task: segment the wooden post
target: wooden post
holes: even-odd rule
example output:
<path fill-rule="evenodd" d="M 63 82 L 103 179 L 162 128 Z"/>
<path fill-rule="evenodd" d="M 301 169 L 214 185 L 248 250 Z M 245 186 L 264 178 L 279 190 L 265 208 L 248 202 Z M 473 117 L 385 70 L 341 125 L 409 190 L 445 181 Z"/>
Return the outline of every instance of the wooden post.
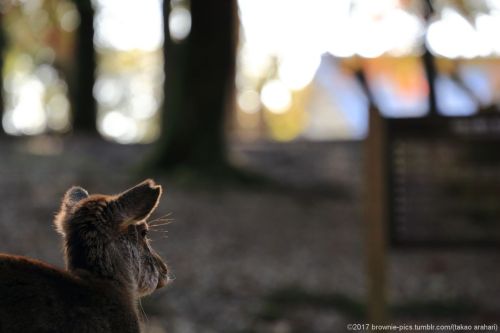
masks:
<path fill-rule="evenodd" d="M 387 244 L 386 240 L 387 236 L 387 188 L 386 147 L 386 132 L 384 120 L 375 106 L 371 106 L 369 110 L 369 134 L 366 141 L 365 150 L 365 170 L 367 190 L 366 196 L 365 235 L 365 249 L 368 303 L 367 310 L 368 319 L 370 324 L 382 324 L 387 323 L 388 317 L 387 309 L 386 282 L 387 260 L 386 251 Z"/>

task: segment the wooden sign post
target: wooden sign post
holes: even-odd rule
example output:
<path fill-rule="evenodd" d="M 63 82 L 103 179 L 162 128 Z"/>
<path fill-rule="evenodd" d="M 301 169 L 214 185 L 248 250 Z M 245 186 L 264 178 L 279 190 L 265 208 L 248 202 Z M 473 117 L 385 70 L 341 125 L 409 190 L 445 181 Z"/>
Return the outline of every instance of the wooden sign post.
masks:
<path fill-rule="evenodd" d="M 497 204 L 500 200 L 500 158 L 497 153 L 500 146 L 500 112 L 483 112 L 470 116 L 446 117 L 434 114 L 419 118 L 383 118 L 373 103 L 369 110 L 369 132 L 365 146 L 366 205 L 365 214 L 365 248 L 368 306 L 367 313 L 370 324 L 388 324 L 387 286 L 388 246 L 421 246 L 425 247 L 464 246 L 500 246 L 500 208 Z"/>
<path fill-rule="evenodd" d="M 386 190 L 387 184 L 386 147 L 386 133 L 384 120 L 375 107 L 370 107 L 369 114 L 369 134 L 366 140 L 365 153 L 365 170 L 367 189 L 366 197 L 365 224 L 365 251 L 367 279 L 368 302 L 367 313 L 370 324 L 386 324 L 388 319 L 387 306 L 386 278 L 387 264 L 387 195 L 388 191 Z"/>

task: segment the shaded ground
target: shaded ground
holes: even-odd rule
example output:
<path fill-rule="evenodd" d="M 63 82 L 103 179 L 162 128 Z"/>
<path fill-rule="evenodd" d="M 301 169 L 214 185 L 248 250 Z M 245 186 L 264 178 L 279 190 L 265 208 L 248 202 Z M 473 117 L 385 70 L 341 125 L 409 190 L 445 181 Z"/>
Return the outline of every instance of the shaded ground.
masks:
<path fill-rule="evenodd" d="M 361 145 L 357 143 L 285 144 L 236 145 L 233 150 L 237 160 L 288 185 L 284 187 L 245 188 L 225 186 L 206 188 L 182 185 L 159 175 L 149 175 L 167 188 L 155 218 L 171 212 L 174 222 L 165 228 L 169 233 L 153 233 L 154 246 L 168 261 L 176 278 L 170 287 L 143 301 L 150 332 L 188 333 L 193 332 L 227 332 L 320 333 L 346 331 L 346 324 L 364 320 L 364 290 L 365 278 L 363 274 Z M 87 138 L 70 138 L 65 141 L 47 138 L 40 140 L 10 140 L 0 143 L 2 162 L 0 166 L 0 198 L 3 204 L 0 213 L 0 251 L 31 256 L 62 266 L 59 240 L 50 223 L 64 191 L 73 184 L 80 184 L 91 192 L 118 193 L 141 179 L 136 174 L 137 167 L 147 157 L 149 148 L 145 146 L 122 146 Z M 414 323 L 462 322 L 487 323 L 500 321 L 500 254 L 490 249 L 456 249 L 452 250 L 392 250 L 390 256 L 390 298 L 395 322 Z"/>

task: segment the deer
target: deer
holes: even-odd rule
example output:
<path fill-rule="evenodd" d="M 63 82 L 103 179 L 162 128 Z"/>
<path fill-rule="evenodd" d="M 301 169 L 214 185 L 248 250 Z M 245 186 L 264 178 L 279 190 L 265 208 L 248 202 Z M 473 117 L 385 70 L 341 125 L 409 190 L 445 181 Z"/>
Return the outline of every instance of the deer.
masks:
<path fill-rule="evenodd" d="M 157 206 L 162 192 L 162 187 L 149 179 L 117 195 L 90 194 L 80 186 L 72 186 L 64 195 L 60 209 L 54 220 L 55 229 L 62 237 L 65 265 L 65 269 L 58 268 L 41 261 L 26 257 L 0 253 L 0 333 L 119 333 L 139 333 L 143 324 L 139 309 L 141 298 L 168 284 L 169 280 L 167 266 L 162 259 L 151 247 L 147 236 L 149 228 L 147 220 Z"/>

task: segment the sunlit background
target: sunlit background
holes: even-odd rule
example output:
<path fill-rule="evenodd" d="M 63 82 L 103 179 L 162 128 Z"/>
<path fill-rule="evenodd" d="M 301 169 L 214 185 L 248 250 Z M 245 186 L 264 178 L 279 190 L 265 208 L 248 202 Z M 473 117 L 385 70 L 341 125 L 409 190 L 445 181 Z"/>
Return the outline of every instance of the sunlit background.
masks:
<path fill-rule="evenodd" d="M 364 138 L 367 128 L 367 101 L 353 74 L 360 67 L 366 72 L 378 106 L 385 115 L 396 117 L 421 116 L 427 113 L 428 88 L 420 59 L 424 43 L 436 57 L 439 74 L 436 84 L 439 110 L 444 114 L 463 115 L 475 113 L 480 107 L 497 104 L 500 100 L 500 39 L 496 36 L 500 30 L 500 0 L 435 1 L 435 13 L 428 23 L 423 18 L 423 0 L 239 0 L 241 26 L 236 85 L 237 91 L 233 133 L 243 140 L 267 139 L 285 141 L 297 139 L 320 140 Z M 159 136 L 159 111 L 162 105 L 163 63 L 163 20 L 160 0 L 95 0 L 95 44 L 98 55 L 98 69 L 94 92 L 98 105 L 98 129 L 104 137 L 121 143 L 152 142 Z M 71 1 L 55 0 L 13 0 L 2 3 L 3 23 L 9 42 L 4 68 L 5 112 L 2 121 L 5 132 L 14 135 L 34 135 L 46 132 L 70 132 L 71 111 L 67 83 L 73 55 L 75 31 L 79 23 L 78 13 Z M 172 38 L 182 41 L 189 33 L 191 23 L 189 9 L 185 1 L 178 1 L 168 18 Z"/>

